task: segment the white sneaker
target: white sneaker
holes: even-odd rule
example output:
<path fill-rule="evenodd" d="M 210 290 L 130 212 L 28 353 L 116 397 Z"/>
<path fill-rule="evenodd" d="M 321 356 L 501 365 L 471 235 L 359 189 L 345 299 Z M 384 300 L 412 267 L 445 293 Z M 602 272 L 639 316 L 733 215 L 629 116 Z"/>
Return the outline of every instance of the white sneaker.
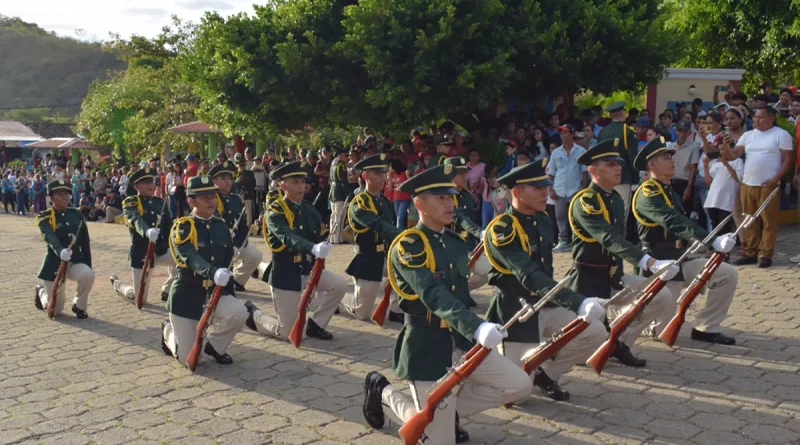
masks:
<path fill-rule="evenodd" d="M 799 254 L 795 256 L 794 256 L 789 259 L 790 262 L 795 263 L 800 263 L 800 254 Z"/>

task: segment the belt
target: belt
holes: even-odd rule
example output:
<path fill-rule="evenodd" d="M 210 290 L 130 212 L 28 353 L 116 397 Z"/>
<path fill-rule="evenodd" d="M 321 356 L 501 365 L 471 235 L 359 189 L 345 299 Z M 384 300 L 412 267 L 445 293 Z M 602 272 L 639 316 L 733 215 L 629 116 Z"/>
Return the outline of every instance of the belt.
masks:
<path fill-rule="evenodd" d="M 406 325 L 417 327 L 447 329 L 450 327 L 448 323 L 436 316 L 432 314 L 429 316 L 404 313 L 404 321 Z"/>
<path fill-rule="evenodd" d="M 588 269 L 586 268 L 593 269 L 609 269 L 614 265 L 606 264 L 595 264 L 587 263 L 583 262 L 573 261 L 573 264 L 576 269 Z"/>
<path fill-rule="evenodd" d="M 654 251 L 664 249 L 671 249 L 669 250 L 680 249 L 682 246 L 682 240 L 676 240 L 671 242 L 670 241 L 650 242 L 642 241 L 642 247 L 645 249 L 649 249 Z"/>
<path fill-rule="evenodd" d="M 354 248 L 355 253 L 383 253 L 385 250 L 385 246 L 382 244 L 381 244 L 369 247 L 363 247 L 356 245 Z"/>

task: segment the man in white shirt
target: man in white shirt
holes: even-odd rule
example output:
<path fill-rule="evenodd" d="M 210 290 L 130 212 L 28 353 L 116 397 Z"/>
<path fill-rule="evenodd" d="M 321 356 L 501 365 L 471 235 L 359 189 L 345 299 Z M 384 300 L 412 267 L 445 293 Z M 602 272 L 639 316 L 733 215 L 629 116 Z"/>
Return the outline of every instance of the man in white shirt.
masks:
<path fill-rule="evenodd" d="M 682 197 L 682 202 L 685 216 L 689 216 L 693 207 L 692 202 L 693 194 L 692 194 L 700 156 L 700 143 L 688 139 L 691 132 L 691 123 L 681 120 L 676 126 L 676 130 L 677 140 L 666 145 L 677 152 L 672 156 L 675 163 L 675 168 L 674 177 L 670 178 L 673 189 Z"/>
<path fill-rule="evenodd" d="M 574 144 L 576 129 L 571 123 L 556 127 L 564 143 L 553 151 L 547 165 L 546 171 L 553 185 L 549 190 L 550 197 L 555 203 L 556 220 L 559 232 L 559 240 L 553 252 L 563 252 L 570 251 L 572 234 L 568 222 L 568 211 L 570 203 L 575 194 L 588 185 L 588 175 L 586 166 L 578 164 L 577 159 L 586 151 L 584 147 Z"/>
<path fill-rule="evenodd" d="M 756 110 L 754 117 L 754 129 L 743 134 L 735 148 L 736 157 L 740 157 L 742 153 L 747 154 L 741 188 L 742 212 L 752 215 L 775 188 L 780 186 L 781 178 L 791 169 L 793 144 L 789 133 L 775 125 L 776 111 L 773 107 L 763 107 Z M 757 264 L 761 268 L 770 267 L 777 233 L 780 199 L 773 199 L 763 212 L 759 220 L 746 229 L 745 236 L 744 256 L 735 261 L 736 265 Z"/>

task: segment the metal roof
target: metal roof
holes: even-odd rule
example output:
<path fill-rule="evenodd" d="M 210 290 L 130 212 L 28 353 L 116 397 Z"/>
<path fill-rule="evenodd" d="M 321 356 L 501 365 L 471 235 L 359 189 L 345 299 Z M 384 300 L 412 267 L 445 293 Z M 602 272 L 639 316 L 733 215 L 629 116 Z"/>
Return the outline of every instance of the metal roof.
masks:
<path fill-rule="evenodd" d="M 13 121 L 0 121 L 0 141 L 41 141 L 43 138 L 28 127 L 19 122 Z"/>

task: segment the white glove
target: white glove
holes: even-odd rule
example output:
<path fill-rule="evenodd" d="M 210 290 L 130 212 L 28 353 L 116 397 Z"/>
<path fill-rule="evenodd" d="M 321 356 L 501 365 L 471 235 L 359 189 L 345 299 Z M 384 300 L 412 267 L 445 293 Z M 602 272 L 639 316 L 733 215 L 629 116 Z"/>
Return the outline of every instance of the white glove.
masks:
<path fill-rule="evenodd" d="M 68 248 L 66 248 L 61 250 L 60 255 L 60 259 L 63 261 L 67 261 L 67 262 L 71 260 L 72 250 Z"/>
<path fill-rule="evenodd" d="M 735 239 L 733 233 L 729 233 L 715 238 L 713 245 L 713 249 L 718 252 L 726 254 L 730 252 L 735 246 Z"/>
<path fill-rule="evenodd" d="M 590 298 L 585 298 L 581 304 L 577 312 L 578 316 L 583 317 L 585 320 L 590 322 L 595 321 L 601 321 L 605 315 L 606 312 L 602 304 L 606 300 L 598 298 L 592 297 Z"/>
<path fill-rule="evenodd" d="M 656 273 L 665 267 L 669 266 L 669 270 L 664 273 L 659 277 L 664 281 L 669 281 L 677 275 L 679 271 L 679 267 L 674 264 L 670 266 L 671 260 L 656 260 L 650 268 L 650 272 Z"/>
<path fill-rule="evenodd" d="M 475 337 L 478 343 L 489 349 L 493 349 L 502 343 L 503 339 L 509 335 L 506 331 L 500 331 L 501 325 L 484 321 L 476 330 Z"/>
<path fill-rule="evenodd" d="M 160 233 L 160 229 L 156 228 L 151 228 L 146 230 L 145 234 L 149 241 L 155 243 L 158 238 Z"/>
<path fill-rule="evenodd" d="M 225 268 L 220 268 L 215 272 L 214 277 L 214 281 L 216 285 L 221 286 L 226 286 L 233 275 L 231 271 Z"/>
<path fill-rule="evenodd" d="M 485 239 L 486 229 L 482 229 L 484 230 L 481 230 L 479 237 L 480 240 L 483 241 Z"/>
<path fill-rule="evenodd" d="M 318 258 L 323 259 L 327 258 L 330 250 L 331 246 L 328 242 L 323 242 L 314 245 L 312 249 L 312 255 Z"/>

